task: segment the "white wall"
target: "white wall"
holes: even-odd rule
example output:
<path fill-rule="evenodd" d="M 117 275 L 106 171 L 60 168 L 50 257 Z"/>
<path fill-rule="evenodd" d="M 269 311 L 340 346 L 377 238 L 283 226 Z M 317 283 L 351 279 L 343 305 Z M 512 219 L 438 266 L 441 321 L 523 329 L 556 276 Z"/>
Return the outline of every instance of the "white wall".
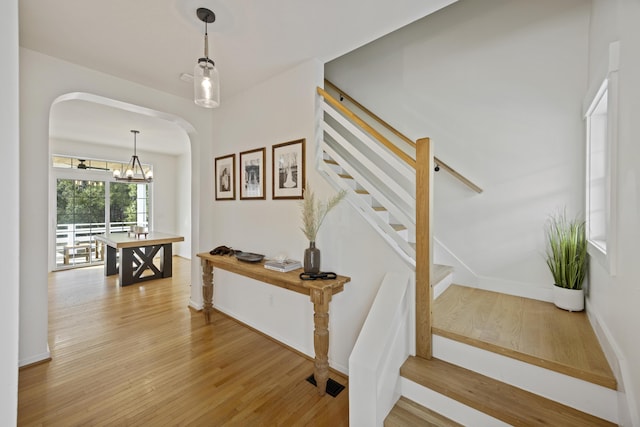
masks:
<path fill-rule="evenodd" d="M 191 186 L 191 173 L 182 173 L 185 171 L 191 171 L 191 157 L 189 153 L 185 153 L 176 157 L 176 168 L 177 170 L 175 186 L 176 191 L 175 198 L 175 214 L 176 220 L 175 229 L 175 233 L 185 237 L 185 241 L 176 243 L 173 245 L 174 254 L 191 260 L 191 194 L 190 190 Z"/>
<path fill-rule="evenodd" d="M 3 267 L 2 271 L 3 279 L 0 288 L 0 340 L 2 347 L 0 354 L 0 425 L 10 426 L 16 424 L 17 414 L 18 361 L 19 277 L 19 242 L 18 226 L 20 222 L 19 207 L 19 181 L 12 178 L 19 174 L 19 124 L 18 109 L 19 105 L 18 30 L 18 0 L 0 2 L 0 54 L 3 59 L 0 64 L 0 129 L 3 141 L 0 145 L 0 157 L 5 162 L 4 171 L 6 179 L 0 189 L 0 198 L 5 206 L 0 211 L 0 223 L 7 225 L 3 233 L 4 244 L 0 246 L 0 257 Z"/>
<path fill-rule="evenodd" d="M 213 136 L 216 142 L 207 179 L 212 179 L 213 158 L 266 146 L 266 200 L 215 201 L 212 193 L 206 202 L 211 205 L 213 214 L 208 220 L 212 223 L 211 248 L 223 244 L 239 249 L 273 256 L 284 252 L 290 257 L 300 260 L 308 243 L 301 231 L 299 204 L 294 200 L 271 200 L 272 170 L 271 145 L 302 138 L 306 138 L 306 168 L 308 182 L 321 198 L 335 193 L 315 169 L 316 160 L 315 128 L 316 106 L 315 88 L 322 80 L 322 64 L 311 59 L 227 101 L 214 112 Z M 330 309 L 330 343 L 329 356 L 331 366 L 344 372 L 348 370 L 348 358 L 376 292 L 386 271 L 408 271 L 402 262 L 348 204 L 343 203 L 328 215 L 319 233 L 317 244 L 322 254 L 321 269 L 349 276 L 353 279 L 341 294 L 334 296 Z M 215 270 L 214 306 L 308 355 L 313 356 L 313 309 L 308 297 L 222 271 Z"/>
<path fill-rule="evenodd" d="M 551 288 L 552 279 L 543 260 L 544 244 L 543 225 L 548 214 L 566 205 L 570 214 L 581 211 L 583 204 L 583 160 L 581 104 L 586 85 L 589 2 L 581 0 L 554 1 L 500 0 L 475 1 L 462 0 L 326 65 L 326 77 L 412 139 L 428 136 L 434 144 L 435 154 L 485 190 L 479 196 L 444 172 L 436 173 L 434 235 L 476 274 L 519 286 L 527 282 Z"/>
<path fill-rule="evenodd" d="M 140 106 L 158 116 L 167 115 L 186 131 L 191 141 L 191 198 L 192 254 L 200 250 L 200 234 L 210 235 L 209 222 L 200 224 L 200 218 L 211 218 L 208 205 L 200 207 L 200 199 L 209 198 L 206 187 L 199 184 L 205 181 L 201 175 L 208 173 L 211 143 L 211 111 L 198 108 L 191 101 L 110 76 L 26 49 L 20 49 L 20 163 L 22 172 L 20 182 L 20 210 L 22 219 L 20 233 L 20 364 L 32 363 L 49 356 L 47 341 L 47 247 L 41 243 L 48 230 L 49 111 L 54 101 L 63 95 L 78 92 L 97 95 L 131 105 Z M 191 306 L 201 304 L 200 268 L 195 262 L 192 268 L 192 279 Z"/>
<path fill-rule="evenodd" d="M 603 333 L 610 344 L 608 356 L 613 355 L 617 358 L 611 366 L 622 381 L 621 388 L 626 394 L 621 401 L 621 425 L 640 426 L 640 367 L 637 362 L 640 358 L 640 342 L 636 325 L 640 324 L 640 311 L 637 306 L 640 299 L 640 268 L 638 243 L 640 239 L 640 145 L 637 140 L 640 133 L 640 57 L 640 26 L 640 3 L 632 0 L 594 0 L 590 32 L 589 92 L 585 98 L 585 103 L 589 102 L 607 74 L 609 43 L 620 39 L 619 98 L 617 174 L 612 178 L 618 193 L 616 238 L 618 243 L 615 249 L 617 254 L 616 277 L 611 277 L 606 269 L 592 257 L 589 271 L 588 310 L 598 324 L 599 332 Z"/>

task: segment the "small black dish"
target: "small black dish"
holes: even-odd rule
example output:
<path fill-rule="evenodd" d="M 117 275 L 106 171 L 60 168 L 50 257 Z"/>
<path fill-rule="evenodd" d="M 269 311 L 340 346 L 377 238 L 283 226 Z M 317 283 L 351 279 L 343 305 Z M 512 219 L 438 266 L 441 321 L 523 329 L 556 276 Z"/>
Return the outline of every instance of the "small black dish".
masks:
<path fill-rule="evenodd" d="M 264 255 L 255 253 L 244 252 L 238 251 L 235 255 L 238 260 L 246 262 L 251 262 L 253 263 L 262 261 L 264 257 Z"/>

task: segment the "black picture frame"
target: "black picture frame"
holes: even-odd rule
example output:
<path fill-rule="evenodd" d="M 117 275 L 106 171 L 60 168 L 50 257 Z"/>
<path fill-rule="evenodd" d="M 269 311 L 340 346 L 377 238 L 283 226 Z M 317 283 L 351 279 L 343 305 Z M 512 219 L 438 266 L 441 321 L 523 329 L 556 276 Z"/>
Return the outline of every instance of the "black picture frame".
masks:
<path fill-rule="evenodd" d="M 306 178 L 305 173 L 305 138 L 278 144 L 272 146 L 272 197 L 274 200 L 283 199 L 303 199 Z"/>
<path fill-rule="evenodd" d="M 240 200 L 265 200 L 265 165 L 266 147 L 257 149 L 241 152 L 239 156 L 240 160 Z"/>

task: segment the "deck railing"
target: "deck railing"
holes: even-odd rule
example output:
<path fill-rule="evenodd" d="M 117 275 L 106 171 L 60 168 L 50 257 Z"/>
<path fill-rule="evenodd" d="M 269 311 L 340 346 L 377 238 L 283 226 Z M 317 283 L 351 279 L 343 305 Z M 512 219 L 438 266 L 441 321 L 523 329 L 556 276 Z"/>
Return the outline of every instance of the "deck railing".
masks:
<path fill-rule="evenodd" d="M 107 232 L 106 223 L 76 223 L 74 224 L 57 224 L 56 229 L 55 251 L 56 257 L 56 265 L 61 266 L 72 265 L 76 265 L 79 263 L 100 262 L 104 259 L 99 247 L 95 242 L 93 237 Z M 108 228 L 110 233 L 121 233 L 128 232 L 133 225 L 138 225 L 137 221 L 127 221 L 125 222 L 110 222 Z"/>

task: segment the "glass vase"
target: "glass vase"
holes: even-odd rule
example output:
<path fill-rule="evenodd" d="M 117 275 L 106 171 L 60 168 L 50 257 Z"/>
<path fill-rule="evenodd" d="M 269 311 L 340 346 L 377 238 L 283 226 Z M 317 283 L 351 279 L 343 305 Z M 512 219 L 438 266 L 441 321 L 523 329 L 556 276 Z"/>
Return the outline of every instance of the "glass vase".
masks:
<path fill-rule="evenodd" d="M 303 265 L 305 273 L 320 273 L 320 251 L 315 245 L 315 241 L 310 241 L 309 248 L 305 249 L 304 257 L 304 261 Z"/>

